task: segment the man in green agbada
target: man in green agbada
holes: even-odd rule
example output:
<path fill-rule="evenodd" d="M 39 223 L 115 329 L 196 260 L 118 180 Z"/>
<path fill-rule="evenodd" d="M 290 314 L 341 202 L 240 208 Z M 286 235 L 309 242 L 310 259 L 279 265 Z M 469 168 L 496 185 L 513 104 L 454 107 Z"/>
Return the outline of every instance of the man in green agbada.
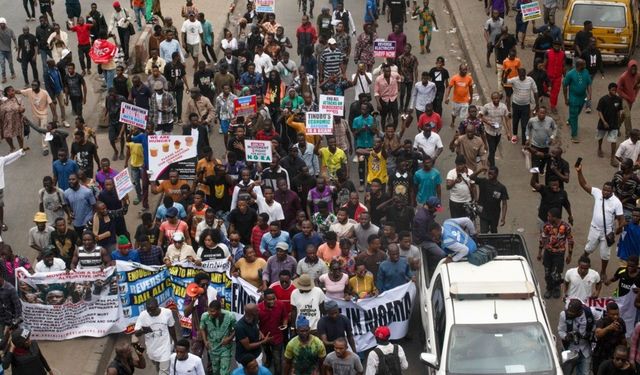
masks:
<path fill-rule="evenodd" d="M 233 348 L 232 342 L 235 334 L 234 328 L 236 323 L 235 315 L 229 311 L 223 310 L 220 302 L 216 300 L 210 303 L 207 311 L 202 316 L 200 320 L 200 335 L 202 338 L 209 355 L 213 375 L 226 375 L 230 373 Z"/>
<path fill-rule="evenodd" d="M 569 115 L 568 122 L 571 128 L 571 138 L 573 143 L 579 143 L 578 134 L 578 118 L 586 100 L 591 101 L 591 86 L 592 82 L 591 77 L 586 67 L 586 62 L 581 59 L 577 59 L 574 69 L 570 70 L 565 76 L 563 83 L 563 94 L 565 99 L 565 103 L 569 108 Z"/>

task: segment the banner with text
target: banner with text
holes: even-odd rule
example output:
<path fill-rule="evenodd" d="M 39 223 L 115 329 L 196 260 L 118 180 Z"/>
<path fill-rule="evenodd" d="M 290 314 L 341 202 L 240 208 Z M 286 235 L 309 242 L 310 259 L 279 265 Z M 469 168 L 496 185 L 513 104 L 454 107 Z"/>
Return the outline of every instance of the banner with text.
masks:
<path fill-rule="evenodd" d="M 81 270 L 69 273 L 64 271 L 58 272 L 30 274 L 25 268 L 16 269 L 17 292 L 22 304 L 23 318 L 25 323 L 31 330 L 33 339 L 58 341 L 82 336 L 101 337 L 111 333 L 121 332 L 126 326 L 120 319 L 122 312 L 118 292 L 118 287 L 116 274 L 114 266 L 103 270 Z"/>
<path fill-rule="evenodd" d="M 610 302 L 616 302 L 619 308 L 620 317 L 624 320 L 626 328 L 626 334 L 629 339 L 634 331 L 635 324 L 638 322 L 637 311 L 634 304 L 637 294 L 633 290 L 624 296 L 618 297 L 607 297 L 589 298 L 585 304 L 590 307 L 594 314 L 594 318 L 599 319 L 606 310 L 606 305 Z"/>
<path fill-rule="evenodd" d="M 156 298 L 161 306 L 166 306 L 173 298 L 173 285 L 170 278 L 169 270 L 163 266 L 148 266 L 138 263 L 122 261 L 116 261 L 116 266 L 118 281 L 118 288 L 123 314 L 123 321 L 129 325 L 133 324 L 141 312 L 145 310 L 145 304 L 148 299 L 152 298 Z"/>
<path fill-rule="evenodd" d="M 245 96 L 234 99 L 234 112 L 236 116 L 245 116 L 243 117 L 254 115 L 257 111 L 257 102 L 255 94 L 250 96 Z"/>
<path fill-rule="evenodd" d="M 391 58 L 396 58 L 396 41 L 376 40 L 374 42 L 374 57 Z"/>
<path fill-rule="evenodd" d="M 523 22 L 531 21 L 542 18 L 541 8 L 538 1 L 534 1 L 529 3 L 521 3 L 521 9 Z"/>
<path fill-rule="evenodd" d="M 122 101 L 119 121 L 123 123 L 137 127 L 142 129 L 146 128 L 148 116 L 148 110 Z"/>
<path fill-rule="evenodd" d="M 413 282 L 410 282 L 385 292 L 374 298 L 361 299 L 356 302 L 341 300 L 335 300 L 340 308 L 341 314 L 347 317 L 351 323 L 352 327 L 357 351 L 360 352 L 372 348 L 377 344 L 373 334 L 376 327 L 384 325 L 390 328 L 392 340 L 403 338 L 407 334 L 413 305 L 415 301 L 416 287 Z"/>
<path fill-rule="evenodd" d="M 150 170 L 150 180 L 164 180 L 168 179 L 170 169 L 176 169 L 180 174 L 180 179 L 192 180 L 196 178 L 195 171 L 197 160 L 197 135 L 188 136 L 172 135 L 152 135 L 148 137 L 149 168 Z"/>
<path fill-rule="evenodd" d="M 333 134 L 333 119 L 334 115 L 330 113 L 314 112 L 306 112 L 306 135 L 329 135 Z"/>
<path fill-rule="evenodd" d="M 244 143 L 246 159 L 247 162 L 255 162 L 270 163 L 272 160 L 272 145 L 271 141 L 249 140 L 245 139 Z"/>
<path fill-rule="evenodd" d="M 329 95 L 325 95 L 321 94 L 319 102 L 319 111 L 325 113 L 330 113 L 336 116 L 344 116 L 344 96 Z"/>
<path fill-rule="evenodd" d="M 256 12 L 261 13 L 275 13 L 275 0 L 256 0 L 255 3 L 256 9 L 255 7 Z"/>
<path fill-rule="evenodd" d="M 134 189 L 134 186 L 130 177 L 129 171 L 128 169 L 124 169 L 114 177 L 114 182 L 118 197 L 121 201 L 128 193 Z"/>

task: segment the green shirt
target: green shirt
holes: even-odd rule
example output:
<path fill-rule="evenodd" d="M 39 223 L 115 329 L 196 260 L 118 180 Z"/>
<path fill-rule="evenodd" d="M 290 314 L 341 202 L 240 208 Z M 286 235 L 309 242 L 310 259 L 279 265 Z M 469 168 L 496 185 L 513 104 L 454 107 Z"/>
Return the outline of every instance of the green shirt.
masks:
<path fill-rule="evenodd" d="M 569 86 L 568 92 L 569 100 L 569 104 L 574 106 L 583 105 L 585 101 L 587 94 L 587 90 L 591 83 L 591 77 L 587 69 L 583 69 L 580 73 L 575 69 L 571 69 L 565 76 L 563 82 L 563 86 Z"/>
<path fill-rule="evenodd" d="M 293 100 L 292 100 L 290 96 L 288 95 L 282 99 L 281 104 L 281 109 L 288 108 L 291 110 L 295 110 L 298 109 L 302 106 L 304 102 L 302 98 L 298 95 L 297 94 Z"/>
<path fill-rule="evenodd" d="M 208 341 L 210 345 L 210 352 L 218 352 L 231 351 L 233 347 L 232 342 L 225 346 L 222 346 L 222 340 L 233 332 L 236 322 L 235 315 L 229 311 L 221 310 L 220 313 L 222 317 L 222 320 L 210 317 L 208 312 L 204 312 L 200 320 L 200 328 L 206 331 Z"/>
<path fill-rule="evenodd" d="M 326 357 L 326 350 L 322 341 L 317 337 L 310 334 L 308 343 L 304 344 L 300 341 L 299 336 L 297 336 L 290 340 L 286 347 L 284 355 L 285 359 L 292 360 L 293 363 L 294 375 L 311 375 L 317 367 L 319 359 Z"/>

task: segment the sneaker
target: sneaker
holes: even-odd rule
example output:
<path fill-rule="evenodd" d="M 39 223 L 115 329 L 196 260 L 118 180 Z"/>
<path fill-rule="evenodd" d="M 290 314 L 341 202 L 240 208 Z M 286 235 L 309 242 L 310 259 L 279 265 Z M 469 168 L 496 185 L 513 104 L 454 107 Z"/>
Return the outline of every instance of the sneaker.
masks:
<path fill-rule="evenodd" d="M 593 110 L 589 107 L 587 107 L 585 111 L 587 113 L 591 113 L 592 111 Z"/>
<path fill-rule="evenodd" d="M 515 135 L 511 137 L 511 143 L 513 144 L 517 144 L 518 140 L 518 137 Z"/>
<path fill-rule="evenodd" d="M 543 296 L 545 298 L 543 299 L 547 299 L 551 298 L 552 294 L 552 291 L 550 290 L 546 290 Z"/>
<path fill-rule="evenodd" d="M 572 137 L 571 140 L 572 143 L 576 144 L 580 143 L 580 140 L 576 137 Z"/>
<path fill-rule="evenodd" d="M 69 123 L 65 120 L 63 120 L 63 123 L 64 127 L 68 128 L 70 127 L 70 123 Z"/>
<path fill-rule="evenodd" d="M 48 149 L 44 149 L 43 151 L 42 149 L 42 155 L 45 156 L 49 155 L 49 151 Z"/>
<path fill-rule="evenodd" d="M 219 127 L 218 132 L 219 134 L 223 134 L 221 127 L 220 129 Z"/>
<path fill-rule="evenodd" d="M 552 297 L 555 299 L 559 299 L 561 296 L 561 292 L 560 288 L 555 288 L 552 293 Z"/>

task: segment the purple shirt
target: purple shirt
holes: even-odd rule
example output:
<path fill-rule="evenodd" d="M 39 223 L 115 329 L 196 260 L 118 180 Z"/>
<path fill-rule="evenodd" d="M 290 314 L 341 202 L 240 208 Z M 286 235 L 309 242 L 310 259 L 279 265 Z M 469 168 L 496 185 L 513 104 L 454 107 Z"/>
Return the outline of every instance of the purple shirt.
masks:
<path fill-rule="evenodd" d="M 312 214 L 319 211 L 318 204 L 321 200 L 327 202 L 329 212 L 333 212 L 333 203 L 332 194 L 331 190 L 329 186 L 325 186 L 324 190 L 321 192 L 314 188 L 309 191 L 307 199 L 307 202 L 312 202 L 313 206 L 313 210 Z"/>
<path fill-rule="evenodd" d="M 115 170 L 111 167 L 108 172 L 109 173 L 105 173 L 101 168 L 98 172 L 95 177 L 96 182 L 98 183 L 101 189 L 104 189 L 104 186 L 106 179 L 114 179 L 114 178 L 119 172 Z"/>
<path fill-rule="evenodd" d="M 396 43 L 396 58 L 400 57 L 404 52 L 404 50 L 407 40 L 406 35 L 402 33 L 399 34 L 391 33 L 388 36 L 387 40 L 390 41 L 395 41 Z"/>
<path fill-rule="evenodd" d="M 504 13 L 505 11 L 505 1 L 503 0 L 492 0 L 491 5 L 492 10 L 495 10 L 499 12 L 500 13 Z"/>

